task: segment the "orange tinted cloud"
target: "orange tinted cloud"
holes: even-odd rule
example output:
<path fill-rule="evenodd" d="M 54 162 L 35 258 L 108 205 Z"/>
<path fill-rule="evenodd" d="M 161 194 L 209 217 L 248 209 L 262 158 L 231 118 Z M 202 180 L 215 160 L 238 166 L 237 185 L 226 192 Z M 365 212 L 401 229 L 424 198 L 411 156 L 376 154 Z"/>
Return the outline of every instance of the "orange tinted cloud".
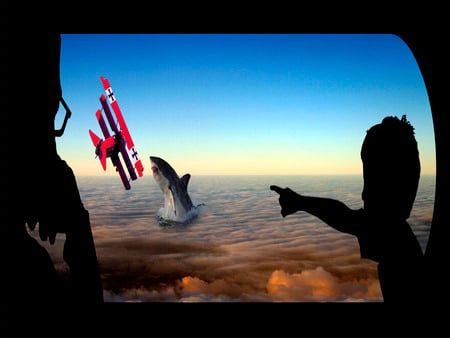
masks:
<path fill-rule="evenodd" d="M 365 279 L 348 282 L 341 282 L 334 276 L 319 266 L 315 269 L 311 270 L 305 270 L 300 273 L 289 274 L 281 270 L 274 271 L 268 281 L 267 286 L 267 291 L 272 298 L 276 301 L 341 301 L 345 300 L 350 301 L 357 298 L 368 300 L 381 300 L 382 296 L 378 281 L 374 279 Z"/>
<path fill-rule="evenodd" d="M 223 300 L 228 300 L 237 299 L 241 296 L 243 292 L 242 288 L 238 285 L 234 283 L 226 281 L 222 279 L 217 279 L 209 283 L 197 277 L 186 276 L 181 279 L 180 284 L 180 292 L 184 298 L 191 297 L 202 294 L 209 295 L 212 300 L 217 301 L 216 296 Z"/>

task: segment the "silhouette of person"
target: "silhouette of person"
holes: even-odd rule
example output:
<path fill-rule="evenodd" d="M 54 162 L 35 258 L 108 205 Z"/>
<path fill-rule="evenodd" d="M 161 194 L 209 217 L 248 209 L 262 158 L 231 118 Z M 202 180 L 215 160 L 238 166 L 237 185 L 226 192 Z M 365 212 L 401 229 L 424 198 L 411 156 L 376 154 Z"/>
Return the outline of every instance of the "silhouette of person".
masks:
<path fill-rule="evenodd" d="M 359 242 L 361 258 L 366 258 L 377 262 L 379 280 L 384 302 L 392 304 L 409 304 L 423 301 L 423 253 L 418 241 L 406 220 L 410 215 L 417 191 L 420 174 L 420 165 L 419 154 L 413 127 L 403 114 L 401 119 L 389 115 L 368 130 L 361 149 L 364 185 L 362 193 L 363 207 L 357 210 L 351 209 L 340 201 L 327 198 L 304 196 L 289 189 L 273 185 L 269 188 L 279 194 L 279 203 L 281 207 L 281 215 L 285 217 L 298 211 L 303 211 L 317 217 L 336 230 L 356 236 Z"/>
<path fill-rule="evenodd" d="M 60 78 L 60 63 L 61 35 L 55 31 L 35 29 L 32 34 L 15 33 L 8 36 L 8 55 L 10 64 L 19 65 L 15 68 L 7 82 L 5 99 L 10 110 L 6 110 L 3 115 L 7 120 L 5 124 L 11 133 L 4 140 L 8 151 L 4 152 L 7 162 L 1 166 L 1 205 L 3 212 L 0 229 L 0 249 L 2 276 L 0 280 L 0 287 L 3 292 L 3 303 L 11 306 L 24 304 L 30 305 L 48 303 L 103 303 L 103 293 L 94 244 L 89 219 L 89 214 L 82 204 L 74 173 L 67 163 L 61 159 L 57 152 L 55 137 L 63 135 L 67 117 L 61 130 L 55 130 L 55 117 L 58 111 L 60 102 L 67 106 L 62 97 Z M 70 270 L 68 278 L 59 275 L 47 250 L 28 233 L 26 226 L 33 230 L 38 225 L 40 239 L 54 245 L 57 232 L 65 235 L 63 258 L 68 264 Z"/>

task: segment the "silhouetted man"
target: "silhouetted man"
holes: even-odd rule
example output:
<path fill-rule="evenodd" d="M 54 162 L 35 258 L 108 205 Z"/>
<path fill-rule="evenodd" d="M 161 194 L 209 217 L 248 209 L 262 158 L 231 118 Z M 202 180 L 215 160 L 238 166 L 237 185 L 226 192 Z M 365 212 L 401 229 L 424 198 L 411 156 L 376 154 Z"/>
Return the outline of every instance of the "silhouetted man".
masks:
<path fill-rule="evenodd" d="M 64 130 L 55 130 L 55 119 L 61 101 L 67 107 L 63 100 L 60 79 L 60 60 L 61 38 L 58 32 L 35 29 L 8 35 L 7 53 L 10 76 L 5 84 L 6 93 L 5 98 L 7 109 L 2 112 L 3 119 L 2 124 L 9 133 L 3 137 L 3 153 L 1 191 L 2 223 L 0 227 L 0 251 L 2 275 L 0 285 L 2 293 L 3 304 L 25 306 L 53 303 L 65 304 L 80 303 L 103 303 L 103 293 L 88 212 L 83 206 L 72 169 L 57 154 L 55 136 L 62 136 Z M 28 234 L 26 226 L 33 229 L 38 225 L 40 240 L 53 244 L 57 233 L 65 234 L 64 258 L 70 269 L 68 278 L 64 279 L 56 272 L 51 258 L 43 246 Z"/>
<path fill-rule="evenodd" d="M 378 263 L 378 275 L 383 296 L 385 303 L 406 304 L 423 300 L 423 253 L 418 241 L 406 220 L 410 215 L 417 191 L 420 175 L 420 165 L 418 149 L 414 134 L 414 129 L 404 115 L 401 119 L 391 116 L 385 117 L 381 123 L 374 126 L 368 130 L 361 149 L 364 184 L 362 195 L 364 207 L 354 211 L 343 203 L 334 199 L 305 196 L 297 193 L 288 188 L 283 188 L 273 185 L 269 188 L 278 193 L 283 218 L 298 211 L 305 211 L 317 217 L 335 229 L 356 236 L 359 242 L 361 257 L 370 259 Z"/>

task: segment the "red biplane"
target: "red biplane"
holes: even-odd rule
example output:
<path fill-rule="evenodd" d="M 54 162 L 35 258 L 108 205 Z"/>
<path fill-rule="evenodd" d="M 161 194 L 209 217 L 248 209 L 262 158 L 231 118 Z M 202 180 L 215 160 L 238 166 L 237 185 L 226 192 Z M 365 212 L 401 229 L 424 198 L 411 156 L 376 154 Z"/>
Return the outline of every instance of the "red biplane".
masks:
<path fill-rule="evenodd" d="M 96 116 L 105 139 L 102 139 L 91 130 L 89 132 L 93 143 L 96 148 L 95 153 L 99 158 L 103 168 L 106 172 L 106 158 L 110 157 L 114 166 L 119 174 L 125 189 L 128 190 L 131 188 L 129 179 L 126 174 L 119 156 L 120 153 L 130 175 L 130 180 L 136 180 L 137 176 L 142 177 L 144 169 L 128 129 L 108 80 L 101 75 L 101 80 L 110 104 L 116 116 L 120 130 L 115 122 L 110 109 L 108 105 L 104 93 L 100 97 L 100 102 L 112 131 L 114 135 L 111 135 L 103 117 L 101 109 L 97 109 Z"/>

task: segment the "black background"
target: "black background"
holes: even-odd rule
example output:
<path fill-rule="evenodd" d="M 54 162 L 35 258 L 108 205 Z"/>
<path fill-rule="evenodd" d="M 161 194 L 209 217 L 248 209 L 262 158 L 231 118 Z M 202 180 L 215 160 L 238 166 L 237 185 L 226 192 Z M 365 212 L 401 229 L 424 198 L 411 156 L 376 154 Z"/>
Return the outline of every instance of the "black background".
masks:
<path fill-rule="evenodd" d="M 449 208 L 447 193 L 450 189 L 446 175 L 450 173 L 447 159 L 449 130 L 447 101 L 449 66 L 447 22 L 450 22 L 446 6 L 434 7 L 411 3 L 403 7 L 363 2 L 358 6 L 344 6 L 339 3 L 330 4 L 320 1 L 310 4 L 299 2 L 246 5 L 229 2 L 206 2 L 195 6 L 189 2 L 159 4 L 153 2 L 119 3 L 104 3 L 97 7 L 70 3 L 58 3 L 43 9 L 40 5 L 34 5 L 40 11 L 17 12 L 18 16 L 6 18 L 8 30 L 32 33 L 31 27 L 54 30 L 63 33 L 211 33 L 389 33 L 397 35 L 407 43 L 415 57 L 423 76 L 430 101 L 436 141 L 436 194 L 434 215 L 426 255 L 431 258 L 436 271 L 445 271 L 449 265 L 449 226 L 445 211 Z M 205 336 L 445 336 L 449 336 L 447 280 L 446 275 L 430 275 L 436 287 L 436 293 L 432 295 L 434 301 L 425 307 L 392 309 L 381 303 L 359 304 L 337 303 L 196 303 L 105 304 L 74 309 L 21 308 L 17 312 L 17 320 L 2 323 L 0 336 Z"/>

